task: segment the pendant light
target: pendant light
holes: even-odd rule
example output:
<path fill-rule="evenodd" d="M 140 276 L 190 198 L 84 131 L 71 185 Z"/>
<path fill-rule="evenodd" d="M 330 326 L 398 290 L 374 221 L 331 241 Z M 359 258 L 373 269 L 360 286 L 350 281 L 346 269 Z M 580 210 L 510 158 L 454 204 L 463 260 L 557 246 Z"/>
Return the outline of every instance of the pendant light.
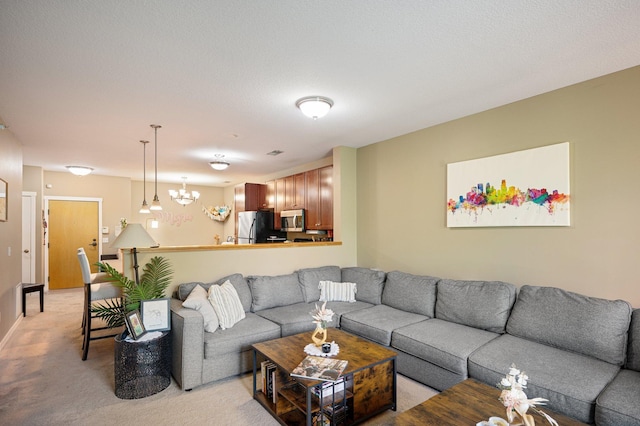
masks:
<path fill-rule="evenodd" d="M 143 144 L 143 200 L 141 208 L 138 213 L 145 214 L 149 214 L 150 210 L 146 200 L 146 145 L 149 141 L 142 140 L 139 142 Z"/>
<path fill-rule="evenodd" d="M 161 125 L 151 124 L 150 127 L 154 128 L 155 134 L 155 191 L 154 198 L 149 209 L 154 211 L 158 211 L 162 210 L 159 199 L 157 193 L 157 129 L 162 127 Z"/>

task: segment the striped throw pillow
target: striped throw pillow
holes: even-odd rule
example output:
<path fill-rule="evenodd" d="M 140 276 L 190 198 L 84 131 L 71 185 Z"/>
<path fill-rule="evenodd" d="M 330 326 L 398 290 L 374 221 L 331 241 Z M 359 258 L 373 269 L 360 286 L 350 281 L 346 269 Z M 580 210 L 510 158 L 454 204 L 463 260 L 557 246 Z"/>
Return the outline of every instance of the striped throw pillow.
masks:
<path fill-rule="evenodd" d="M 221 330 L 231 327 L 246 316 L 237 292 L 232 284 L 227 280 L 221 285 L 213 285 L 209 288 L 208 297 L 218 318 Z"/>
<path fill-rule="evenodd" d="M 320 297 L 319 301 L 344 301 L 352 303 L 356 301 L 355 296 L 356 290 L 356 283 L 345 282 L 319 281 Z"/>

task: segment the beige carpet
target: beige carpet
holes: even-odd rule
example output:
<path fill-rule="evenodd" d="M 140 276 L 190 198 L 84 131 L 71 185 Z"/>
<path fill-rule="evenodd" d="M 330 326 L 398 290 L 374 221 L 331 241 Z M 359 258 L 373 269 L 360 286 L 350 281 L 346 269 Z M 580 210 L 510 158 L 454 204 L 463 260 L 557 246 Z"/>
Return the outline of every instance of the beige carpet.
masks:
<path fill-rule="evenodd" d="M 80 325 L 82 314 L 82 289 L 52 291 L 45 295 L 45 312 L 40 313 L 37 292 L 27 295 L 27 314 L 0 353 L 0 425 L 166 425 L 189 424 L 228 425 L 254 425 L 269 426 L 278 424 L 251 396 L 251 374 L 225 380 L 199 387 L 190 392 L 184 392 L 173 381 L 167 389 L 150 397 L 134 400 L 121 400 L 114 395 L 113 339 L 92 341 L 87 361 L 81 361 L 81 340 Z M 398 412 L 388 411 L 365 423 L 369 425 L 390 425 L 394 416 L 434 395 L 435 391 L 402 376 L 398 376 Z"/>

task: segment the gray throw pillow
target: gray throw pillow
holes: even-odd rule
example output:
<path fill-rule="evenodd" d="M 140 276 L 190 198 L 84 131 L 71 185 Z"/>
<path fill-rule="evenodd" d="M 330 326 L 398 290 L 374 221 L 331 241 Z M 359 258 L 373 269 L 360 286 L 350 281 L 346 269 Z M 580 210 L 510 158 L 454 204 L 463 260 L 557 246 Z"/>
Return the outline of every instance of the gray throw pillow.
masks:
<path fill-rule="evenodd" d="M 356 283 L 357 287 L 356 300 L 378 305 L 382 303 L 382 294 L 386 275 L 384 271 L 377 270 L 359 267 L 348 267 L 342 269 L 342 279 L 337 281 L 345 282 Z"/>
<path fill-rule="evenodd" d="M 339 266 L 324 266 L 322 267 L 302 269 L 297 271 L 305 302 L 307 303 L 319 301 L 320 296 L 319 281 L 326 281 L 341 282 L 341 271 Z"/>

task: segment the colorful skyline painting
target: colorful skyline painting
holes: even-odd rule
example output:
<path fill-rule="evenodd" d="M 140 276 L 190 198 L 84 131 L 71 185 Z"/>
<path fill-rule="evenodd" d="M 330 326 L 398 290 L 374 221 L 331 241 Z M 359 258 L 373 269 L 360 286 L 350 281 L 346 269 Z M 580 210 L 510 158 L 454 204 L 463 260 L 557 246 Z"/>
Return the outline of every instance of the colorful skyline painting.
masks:
<path fill-rule="evenodd" d="M 569 142 L 549 146 L 473 160 L 447 164 L 447 227 L 528 226 L 570 226 L 569 159 Z"/>

